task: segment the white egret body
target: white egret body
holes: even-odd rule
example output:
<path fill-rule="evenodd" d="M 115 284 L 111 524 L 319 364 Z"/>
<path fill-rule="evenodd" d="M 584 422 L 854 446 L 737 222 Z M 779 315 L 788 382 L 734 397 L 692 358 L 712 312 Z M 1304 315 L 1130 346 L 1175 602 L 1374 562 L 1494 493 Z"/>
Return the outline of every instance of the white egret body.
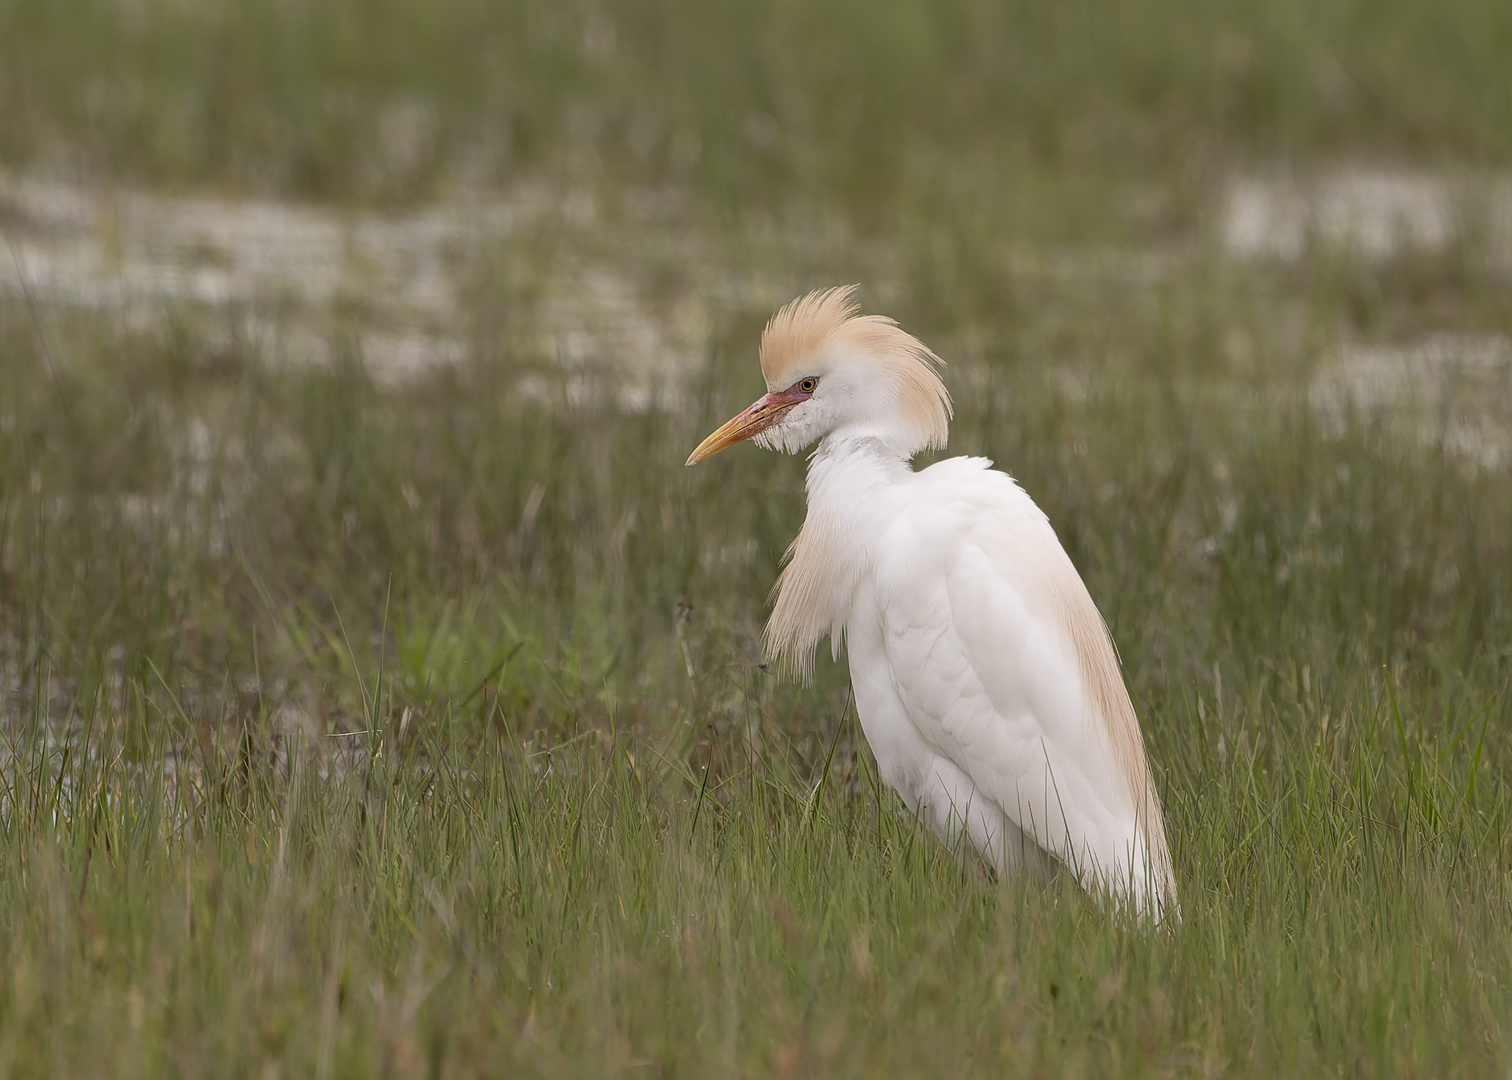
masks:
<path fill-rule="evenodd" d="M 908 462 L 915 453 L 946 442 L 951 405 L 933 352 L 886 317 L 858 315 L 851 288 L 818 291 L 787 304 L 768 324 L 760 348 L 768 394 L 709 436 L 688 458 L 691 465 L 742 439 L 794 453 L 818 441 L 807 475 L 808 514 L 778 582 L 765 642 L 770 657 L 805 669 L 821 636 L 846 644 L 857 712 L 882 775 L 912 809 L 949 839 L 965 834 L 995 869 L 1009 872 L 1037 847 L 1070 869 L 1087 889 L 1105 891 L 1157 919 L 1176 910 L 1175 885 L 1163 821 L 1141 734 L 1107 627 L 1043 513 L 1014 481 L 982 458 L 954 458 L 915 473 Z"/>

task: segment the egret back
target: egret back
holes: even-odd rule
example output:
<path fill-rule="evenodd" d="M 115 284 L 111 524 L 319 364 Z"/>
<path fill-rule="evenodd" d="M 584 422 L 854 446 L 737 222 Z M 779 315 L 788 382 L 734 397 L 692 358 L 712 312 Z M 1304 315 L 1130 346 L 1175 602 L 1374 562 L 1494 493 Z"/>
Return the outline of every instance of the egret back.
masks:
<path fill-rule="evenodd" d="M 885 688 L 897 705 L 877 706 L 878 715 L 907 718 L 907 738 L 886 741 L 920 760 L 879 761 L 912 807 L 937 787 L 928 773 L 937 757 L 951 762 L 1033 842 L 1074 869 L 1084 883 L 1129 895 L 1142 910 L 1174 910 L 1175 889 L 1162 815 L 1140 730 L 1107 627 L 1045 516 L 1013 480 L 982 459 L 949 459 L 917 474 L 877 445 L 826 442 L 810 467 L 808 516 L 781 577 L 767 641 L 775 656 L 802 664 L 826 631 L 836 645 L 851 627 L 858 631 L 850 655 L 853 680 Z"/>

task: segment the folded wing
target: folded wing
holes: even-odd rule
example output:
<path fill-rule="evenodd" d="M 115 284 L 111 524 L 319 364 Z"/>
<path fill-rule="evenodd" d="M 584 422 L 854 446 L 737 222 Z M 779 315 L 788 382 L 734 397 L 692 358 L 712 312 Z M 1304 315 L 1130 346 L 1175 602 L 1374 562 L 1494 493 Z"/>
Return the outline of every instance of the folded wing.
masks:
<path fill-rule="evenodd" d="M 885 651 L 895 690 L 914 726 L 935 751 L 958 766 L 1027 836 L 1074 871 L 1086 887 L 1107 889 L 1158 917 L 1175 902 L 1174 884 L 1161 814 L 1137 722 L 1105 624 L 1045 517 L 1015 483 L 980 459 L 953 459 L 919 473 L 920 495 L 880 539 L 877 579 Z"/>

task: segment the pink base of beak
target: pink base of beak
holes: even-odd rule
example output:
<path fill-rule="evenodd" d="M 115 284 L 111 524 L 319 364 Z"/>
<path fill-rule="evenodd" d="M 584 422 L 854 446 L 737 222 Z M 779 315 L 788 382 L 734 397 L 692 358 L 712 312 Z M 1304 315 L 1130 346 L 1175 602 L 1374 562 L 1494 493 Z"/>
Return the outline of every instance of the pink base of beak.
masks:
<path fill-rule="evenodd" d="M 769 393 L 712 432 L 691 454 L 685 464 L 689 466 L 699 463 L 730 446 L 758 435 L 780 420 L 789 410 L 813 395 L 793 388 L 775 393 Z"/>

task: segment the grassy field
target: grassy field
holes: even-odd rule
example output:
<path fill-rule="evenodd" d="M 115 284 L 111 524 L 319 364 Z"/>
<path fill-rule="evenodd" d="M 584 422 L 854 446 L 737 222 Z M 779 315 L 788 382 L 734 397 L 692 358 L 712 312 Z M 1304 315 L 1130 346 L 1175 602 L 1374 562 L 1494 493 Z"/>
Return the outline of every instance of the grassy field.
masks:
<path fill-rule="evenodd" d="M 1512 367 L 1509 265 L 1472 226 L 1441 247 L 1370 260 L 1320 246 L 1295 259 L 1239 260 L 1215 242 L 1211 217 L 1229 175 L 1364 159 L 1485 177 L 1512 163 L 1512 8 L 1493 2 L 1097 6 L 639 3 L 622 7 L 341 0 L 329 3 L 0 2 L 0 162 L 9 170 L 174 193 L 208 191 L 401 211 L 460 188 L 587 190 L 596 213 L 547 215 L 462 257 L 461 360 L 394 383 L 363 368 L 361 331 L 386 313 L 346 297 L 323 364 L 290 363 L 236 311 L 157 301 L 152 313 L 0 292 L 0 1076 L 1507 1075 L 1512 1068 Z M 945 356 L 957 406 L 950 451 L 990 455 L 1043 505 L 1115 632 L 1168 813 L 1184 920 L 1158 932 L 1112 915 L 1065 883 L 996 882 L 919 827 L 874 775 L 838 665 L 823 651 L 811 686 L 784 684 L 759 663 L 765 598 L 803 511 L 803 462 L 743 448 L 686 471 L 690 447 L 758 392 L 755 343 L 772 305 L 805 287 L 851 280 Z M 532 318 L 558 268 L 587 257 L 620 270 L 651 313 L 694 295 L 709 314 L 698 354 L 626 407 L 612 366 L 570 366 Z M 1419 363 L 1425 343 L 1493 343 L 1485 363 Z M 46 230 L 0 198 L 0 231 L 13 252 Z M 1416 377 L 1376 395 L 1329 391 L 1396 364 Z"/>

